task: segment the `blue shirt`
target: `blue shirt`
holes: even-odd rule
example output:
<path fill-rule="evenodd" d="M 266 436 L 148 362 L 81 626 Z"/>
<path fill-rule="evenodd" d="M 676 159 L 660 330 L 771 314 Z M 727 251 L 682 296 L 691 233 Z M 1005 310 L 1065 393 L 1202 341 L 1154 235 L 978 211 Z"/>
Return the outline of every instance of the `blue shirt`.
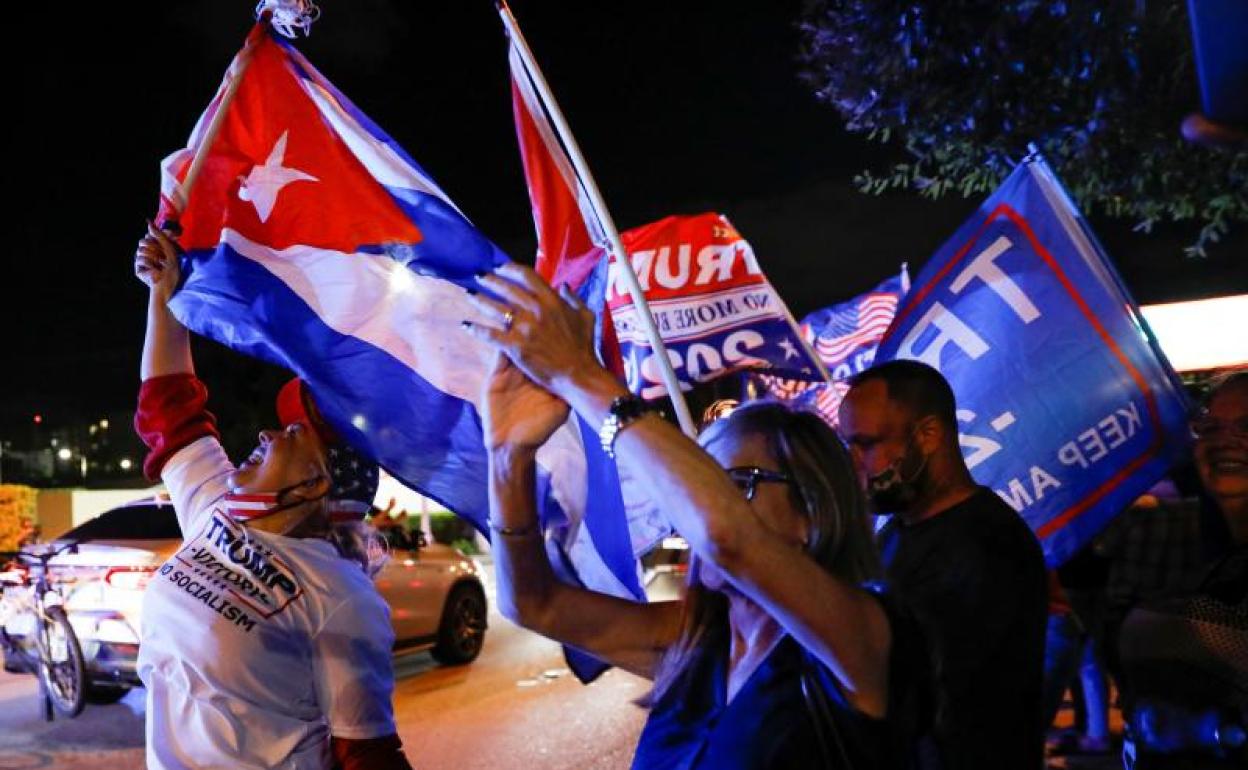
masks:
<path fill-rule="evenodd" d="M 831 673 L 787 634 L 744 683 L 731 702 L 727 702 L 728 648 L 726 640 L 701 656 L 685 679 L 671 688 L 655 705 L 641 735 L 632 768 L 740 770 L 762 768 L 815 768 L 824 766 L 813 722 L 801 689 L 800 675 L 803 665 L 810 668 L 827 695 L 846 752 L 854 768 L 904 768 L 914 755 L 914 746 L 923 707 L 919 693 L 922 678 L 927 675 L 927 658 L 912 621 L 905 621 L 890 609 L 890 602 L 882 601 L 890 617 L 894 641 L 890 657 L 889 718 L 876 720 L 857 711 L 844 699 Z"/>

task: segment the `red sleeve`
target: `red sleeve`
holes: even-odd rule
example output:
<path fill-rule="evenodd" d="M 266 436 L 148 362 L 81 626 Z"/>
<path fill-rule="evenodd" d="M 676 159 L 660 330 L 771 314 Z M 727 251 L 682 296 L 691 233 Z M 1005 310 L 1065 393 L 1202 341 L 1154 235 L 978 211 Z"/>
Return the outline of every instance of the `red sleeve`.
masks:
<path fill-rule="evenodd" d="M 335 737 L 331 738 L 331 746 L 334 762 L 334 767 L 338 770 L 413 770 L 403 753 L 401 742 L 396 733 L 386 736 L 368 739 L 352 740 Z"/>
<path fill-rule="evenodd" d="M 153 481 L 159 480 L 161 471 L 169 458 L 180 449 L 205 436 L 219 438 L 215 417 L 205 409 L 208 394 L 205 385 L 192 374 L 181 373 L 150 378 L 141 384 L 134 424 L 137 433 L 150 450 L 143 464 L 144 474 Z"/>

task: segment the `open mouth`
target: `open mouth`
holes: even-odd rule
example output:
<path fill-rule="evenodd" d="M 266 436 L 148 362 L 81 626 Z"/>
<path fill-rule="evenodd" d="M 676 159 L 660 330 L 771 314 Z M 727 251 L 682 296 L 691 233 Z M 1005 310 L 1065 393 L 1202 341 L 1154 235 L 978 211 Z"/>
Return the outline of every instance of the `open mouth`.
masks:
<path fill-rule="evenodd" d="M 262 446 L 258 446 L 253 451 L 240 465 L 240 467 L 255 467 L 262 464 L 266 456 L 266 449 Z"/>
<path fill-rule="evenodd" d="M 1215 472 L 1221 474 L 1244 474 L 1248 473 L 1248 461 L 1227 459 L 1212 460 L 1209 467 Z"/>
<path fill-rule="evenodd" d="M 1205 454 L 1206 461 L 1210 470 L 1215 473 L 1222 474 L 1234 474 L 1238 475 L 1248 473 L 1248 454 L 1233 448 L 1214 447 Z"/>

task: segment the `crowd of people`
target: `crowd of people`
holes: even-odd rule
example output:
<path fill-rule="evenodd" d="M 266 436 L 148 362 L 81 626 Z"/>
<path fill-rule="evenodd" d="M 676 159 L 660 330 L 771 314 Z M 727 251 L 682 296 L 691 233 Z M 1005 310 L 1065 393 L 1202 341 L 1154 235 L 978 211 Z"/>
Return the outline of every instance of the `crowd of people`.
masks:
<path fill-rule="evenodd" d="M 1013 509 L 971 477 L 959 445 L 954 393 L 937 370 L 912 360 L 881 363 L 853 379 L 835 431 L 815 415 L 772 402 L 748 403 L 706 425 L 695 443 L 629 392 L 593 353 L 593 315 L 571 292 L 553 290 L 531 269 L 511 263 L 479 278 L 483 289 L 468 298 L 482 313 L 463 330 L 497 349 L 481 398 L 494 555 L 502 613 L 530 629 L 651 680 L 634 768 L 1041 768 L 1047 727 L 1075 670 L 1083 670 L 1088 747 L 1108 747 L 1106 668 L 1113 674 L 1127 715 L 1126 762 L 1138 769 L 1243 766 L 1248 708 L 1248 376 L 1233 377 L 1216 390 L 1194 422 L 1196 463 L 1211 514 L 1198 579 L 1126 606 L 1115 623 L 1088 583 L 1109 584 L 1102 540 L 1086 558 L 1094 564 L 1048 573 L 1038 540 Z M 384 554 L 363 517 L 377 484 L 377 471 L 334 435 L 300 382 L 291 383 L 278 398 L 282 429 L 261 431 L 258 448 L 238 467 L 227 460 L 191 360 L 188 334 L 165 306 L 178 281 L 176 244 L 152 226 L 137 250 L 134 270 L 151 289 L 136 426 L 151 450 L 144 469 L 168 485 L 186 541 L 146 590 L 139 671 L 147 690 L 148 767 L 225 767 L 408 768 L 393 720 L 389 612 L 369 579 Z M 638 603 L 561 582 L 549 562 L 537 516 L 537 451 L 572 411 L 598 430 L 602 446 L 633 478 L 643 478 L 693 552 L 686 593 L 676 602 Z M 223 580 L 245 581 L 250 603 L 235 606 L 210 590 Z M 886 516 L 878 534 L 871 527 L 872 512 Z"/>

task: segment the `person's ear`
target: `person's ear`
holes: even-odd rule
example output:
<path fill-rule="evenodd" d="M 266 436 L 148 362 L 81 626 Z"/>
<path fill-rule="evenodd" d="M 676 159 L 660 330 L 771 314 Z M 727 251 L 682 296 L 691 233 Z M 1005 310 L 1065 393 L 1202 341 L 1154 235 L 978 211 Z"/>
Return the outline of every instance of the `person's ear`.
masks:
<path fill-rule="evenodd" d="M 933 415 L 928 415 L 917 421 L 915 429 L 915 441 L 921 453 L 925 455 L 934 454 L 947 438 L 947 427 Z"/>

